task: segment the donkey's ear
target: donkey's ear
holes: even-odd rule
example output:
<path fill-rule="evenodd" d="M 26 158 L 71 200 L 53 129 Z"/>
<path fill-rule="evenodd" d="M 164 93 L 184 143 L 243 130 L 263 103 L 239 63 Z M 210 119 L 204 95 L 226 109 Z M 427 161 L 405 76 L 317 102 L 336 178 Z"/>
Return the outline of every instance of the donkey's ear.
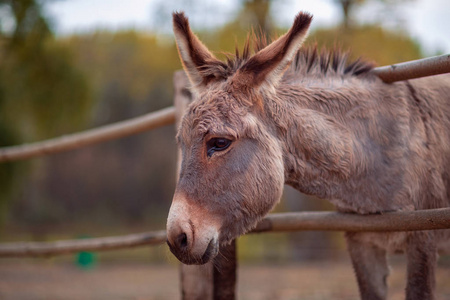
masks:
<path fill-rule="evenodd" d="M 292 61 L 307 36 L 309 27 L 312 20 L 312 15 L 301 11 L 296 17 L 293 25 L 289 31 L 278 39 L 259 51 L 253 56 L 241 67 L 237 73 L 237 80 L 245 83 L 251 87 L 261 86 L 265 82 L 272 85 L 276 85 Z"/>
<path fill-rule="evenodd" d="M 173 29 L 179 54 L 184 68 L 193 86 L 197 91 L 206 85 L 209 79 L 207 76 L 202 76 L 201 70 L 209 63 L 219 62 L 207 48 L 190 29 L 189 23 L 183 12 L 178 13 L 173 13 Z"/>

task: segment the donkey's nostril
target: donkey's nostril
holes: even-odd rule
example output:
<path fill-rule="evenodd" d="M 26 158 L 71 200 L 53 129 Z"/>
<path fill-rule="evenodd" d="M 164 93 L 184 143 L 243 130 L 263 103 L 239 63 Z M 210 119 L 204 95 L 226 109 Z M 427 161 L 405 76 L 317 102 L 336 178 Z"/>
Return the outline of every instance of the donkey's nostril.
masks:
<path fill-rule="evenodd" d="M 183 249 L 187 248 L 188 244 L 187 236 L 186 233 L 182 232 L 177 238 L 176 242 L 179 249 Z"/>

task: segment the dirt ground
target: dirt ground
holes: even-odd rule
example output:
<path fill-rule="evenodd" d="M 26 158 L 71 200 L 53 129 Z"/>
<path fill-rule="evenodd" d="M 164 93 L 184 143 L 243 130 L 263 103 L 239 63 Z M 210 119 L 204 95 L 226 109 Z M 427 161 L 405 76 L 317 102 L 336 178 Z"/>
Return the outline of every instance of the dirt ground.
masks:
<path fill-rule="evenodd" d="M 171 265 L 167 264 L 162 265 L 129 263 L 116 263 L 100 264 L 89 270 L 83 270 L 70 263 L 57 263 L 45 260 L 28 260 L 26 261 L 0 261 L 0 299 L 8 300 L 61 299 L 128 299 L 145 300 L 180 299 L 178 270 L 175 264 Z M 348 261 L 300 264 L 280 265 L 252 265 L 240 264 L 238 278 L 238 300 L 279 300 L 304 299 L 308 300 L 341 299 L 349 300 L 358 299 L 357 287 L 351 267 Z M 404 299 L 404 279 L 405 273 L 404 262 L 396 262 L 392 263 L 392 269 L 389 281 L 389 299 Z M 450 299 L 450 264 L 439 265 L 437 273 L 437 300 L 443 300 Z"/>

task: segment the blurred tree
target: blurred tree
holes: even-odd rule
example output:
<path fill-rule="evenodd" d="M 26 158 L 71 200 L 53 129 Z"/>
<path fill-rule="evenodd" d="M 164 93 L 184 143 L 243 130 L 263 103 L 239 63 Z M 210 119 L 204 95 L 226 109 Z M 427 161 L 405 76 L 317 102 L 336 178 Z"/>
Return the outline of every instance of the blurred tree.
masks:
<path fill-rule="evenodd" d="M 88 119 L 91 106 L 91 96 L 89 86 L 82 73 L 74 67 L 70 51 L 56 42 L 52 35 L 49 25 L 42 11 L 42 2 L 35 0 L 0 0 L 0 145 L 4 146 L 18 143 L 46 138 L 75 130 L 83 127 Z M 6 200 L 12 195 L 3 191 L 10 191 L 14 181 L 20 179 L 14 171 L 16 164 L 1 164 L 0 169 L 0 203 L 4 214 Z"/>
<path fill-rule="evenodd" d="M 335 3 L 341 7 L 343 18 L 342 25 L 334 28 L 325 28 L 319 29 L 312 33 L 308 39 L 309 43 L 316 41 L 321 46 L 328 48 L 332 48 L 336 47 L 344 49 L 351 49 L 351 58 L 354 59 L 361 57 L 375 61 L 379 65 L 384 65 L 421 58 L 423 56 L 420 45 L 409 37 L 408 34 L 400 30 L 391 30 L 383 28 L 382 23 L 378 24 L 369 24 L 359 25 L 353 22 L 353 15 L 357 7 L 374 2 L 378 3 L 391 8 L 399 3 L 414 0 L 334 0 Z"/>
<path fill-rule="evenodd" d="M 252 27 L 270 37 L 272 33 L 274 25 L 270 14 L 271 0 L 243 0 L 242 8 L 235 21 L 239 21 L 243 25 L 243 29 L 247 30 Z"/>
<path fill-rule="evenodd" d="M 53 37 L 48 24 L 43 15 L 40 3 L 34 0 L 1 0 L 0 5 L 1 10 L 10 12 L 8 17 L 14 26 L 8 30 L 3 29 L 0 33 L 1 46 L 0 51 L 0 64 L 5 97 L 4 105 L 6 112 L 3 117 L 14 125 L 21 137 L 26 140 L 41 139 L 81 128 L 86 122 L 91 104 L 91 99 L 88 85 L 81 72 L 73 66 L 72 55 L 68 49 L 58 44 Z"/>
<path fill-rule="evenodd" d="M 370 2 L 381 2 L 384 6 L 389 5 L 394 5 L 400 2 L 413 1 L 415 0 L 333 0 L 340 8 L 342 12 L 343 17 L 342 22 L 342 27 L 347 30 L 354 26 L 354 13 L 356 9 L 364 4 L 368 4 Z"/>
<path fill-rule="evenodd" d="M 122 228 L 129 223 L 133 224 L 140 223 L 163 224 L 172 195 L 175 181 L 175 167 L 176 147 L 174 141 L 175 133 L 173 127 L 166 127 L 160 129 L 67 153 L 52 156 L 48 158 L 48 164 L 51 171 L 43 184 L 45 194 L 53 201 L 60 201 L 64 208 L 58 217 L 61 222 L 77 225 L 81 223 L 99 222 L 96 227 Z M 98 126 L 134 117 L 169 106 L 173 105 L 172 80 L 174 70 L 181 67 L 174 44 L 161 43 L 154 34 L 129 30 L 112 33 L 104 31 L 64 38 L 59 41 L 73 50 L 76 63 L 87 75 L 93 89 L 96 103 L 92 113 L 92 126 Z M 16 209 L 16 214 L 19 218 L 24 219 L 20 209 Z"/>
<path fill-rule="evenodd" d="M 7 212 L 7 200 L 12 192 L 14 183 L 15 183 L 14 179 L 17 175 L 18 167 L 18 163 L 3 163 L 0 167 L 0 223 L 5 219 Z M 17 135 L 11 125 L 6 122 L 2 116 L 1 118 L 2 111 L 4 111 L 3 106 L 5 100 L 5 96 L 3 90 L 2 82 L 0 80 L 0 147 L 10 145 L 18 142 Z"/>
<path fill-rule="evenodd" d="M 242 0 L 240 10 L 233 19 L 222 27 L 212 31 L 203 32 L 199 32 L 200 39 L 205 42 L 212 51 L 218 51 L 218 57 L 223 59 L 231 53 L 235 53 L 236 48 L 241 49 L 246 41 L 250 31 L 253 30 L 257 36 L 261 36 L 269 40 L 273 37 L 275 33 L 280 31 L 275 25 L 271 16 L 271 0 Z"/>
<path fill-rule="evenodd" d="M 360 57 L 373 61 L 379 66 L 411 60 L 418 59 L 423 56 L 420 45 L 405 34 L 401 32 L 395 32 L 387 30 L 375 25 L 366 25 L 362 27 L 352 27 L 349 31 L 339 27 L 327 29 L 319 29 L 313 32 L 308 39 L 308 44 L 316 42 L 319 46 L 331 49 L 336 47 L 345 50 L 351 49 L 350 59 L 356 59 Z"/>
<path fill-rule="evenodd" d="M 364 2 L 366 0 L 335 0 L 335 1 L 340 7 L 342 11 L 343 16 L 343 20 L 342 24 L 345 29 L 349 29 L 351 22 L 351 14 L 356 6 Z"/>

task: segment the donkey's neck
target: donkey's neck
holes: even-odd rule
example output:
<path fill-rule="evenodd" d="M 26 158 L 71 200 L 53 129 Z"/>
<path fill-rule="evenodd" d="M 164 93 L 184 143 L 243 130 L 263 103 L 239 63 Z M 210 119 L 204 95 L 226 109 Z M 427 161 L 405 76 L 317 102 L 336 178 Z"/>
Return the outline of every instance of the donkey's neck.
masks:
<path fill-rule="evenodd" d="M 359 106 L 374 96 L 373 91 L 379 82 L 370 75 L 366 75 L 368 79 L 363 79 L 353 76 L 349 76 L 342 78 L 337 76 L 304 78 L 301 82 L 299 79 L 291 81 L 281 85 L 277 92 L 277 99 L 279 103 L 287 109 L 287 114 L 308 109 L 319 112 L 334 118 L 344 118 L 349 111 Z"/>
<path fill-rule="evenodd" d="M 369 195 L 374 191 L 370 188 L 357 190 L 361 194 L 355 195 L 352 185 L 356 182 L 365 182 L 359 178 L 366 170 L 368 162 L 373 161 L 371 152 L 366 150 L 371 146 L 364 127 L 361 123 L 366 118 L 366 114 L 376 113 L 370 110 L 386 97 L 386 92 L 380 81 L 370 76 L 362 79 L 355 76 L 349 76 L 343 79 L 338 77 L 313 80 L 301 82 L 290 82 L 281 84 L 275 96 L 268 97 L 266 108 L 274 123 L 284 154 L 285 182 L 304 193 L 313 195 L 330 200 L 343 210 L 359 210 L 352 204 L 356 198 L 367 197 L 373 197 L 382 199 L 385 195 Z M 369 206 L 368 210 L 378 210 L 378 208 Z"/>

